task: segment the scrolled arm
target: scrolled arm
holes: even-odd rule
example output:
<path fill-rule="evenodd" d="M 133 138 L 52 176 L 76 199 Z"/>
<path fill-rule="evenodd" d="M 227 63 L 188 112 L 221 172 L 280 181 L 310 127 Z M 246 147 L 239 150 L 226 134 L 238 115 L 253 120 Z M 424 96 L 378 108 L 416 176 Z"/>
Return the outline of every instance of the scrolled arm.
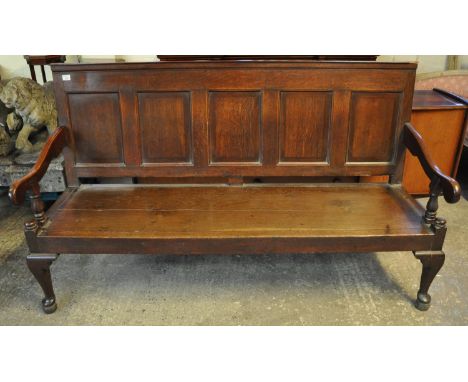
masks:
<path fill-rule="evenodd" d="M 461 189 L 459 183 L 454 179 L 444 174 L 430 156 L 422 137 L 410 123 L 406 123 L 404 127 L 404 143 L 412 155 L 417 157 L 424 171 L 430 180 L 431 182 L 431 193 L 438 193 L 442 191 L 445 200 L 449 203 L 455 203 L 459 201 L 461 193 Z"/>
<path fill-rule="evenodd" d="M 48 139 L 31 171 L 26 175 L 12 184 L 9 191 L 9 197 L 14 204 L 20 204 L 24 201 L 26 192 L 31 189 L 35 194 L 39 193 L 39 182 L 46 172 L 52 159 L 56 158 L 62 152 L 63 148 L 69 144 L 68 130 L 64 127 L 58 127 Z"/>

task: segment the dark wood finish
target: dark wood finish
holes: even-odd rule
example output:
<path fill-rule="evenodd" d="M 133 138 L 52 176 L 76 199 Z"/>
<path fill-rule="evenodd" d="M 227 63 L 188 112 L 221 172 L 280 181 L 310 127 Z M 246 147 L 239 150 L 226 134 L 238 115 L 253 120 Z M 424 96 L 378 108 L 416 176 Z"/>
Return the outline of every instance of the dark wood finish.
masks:
<path fill-rule="evenodd" d="M 351 102 L 350 128 L 349 137 L 347 163 L 358 162 L 370 162 L 393 163 L 396 151 L 395 132 L 397 126 L 400 109 L 399 105 L 401 93 L 373 92 L 353 92 Z"/>
<path fill-rule="evenodd" d="M 421 223 L 421 209 L 416 208 L 409 197 L 398 187 L 363 186 L 358 184 L 339 185 L 306 185 L 300 186 L 282 185 L 253 185 L 241 187 L 215 186 L 132 186 L 83 185 L 56 211 L 52 220 L 48 225 L 46 236 L 101 237 L 116 236 L 123 238 L 152 238 L 193 239 L 209 237 L 223 239 L 245 235 L 249 237 L 286 237 L 358 236 L 367 234 L 386 235 L 432 235 Z M 118 218 L 123 213 L 126 219 Z M 365 191 L 366 198 L 361 197 Z"/>
<path fill-rule="evenodd" d="M 261 119 L 261 94 L 258 92 L 218 92 L 209 92 L 209 102 L 208 106 L 209 110 L 208 128 L 210 139 L 209 145 L 210 159 L 210 164 L 215 164 L 225 162 L 234 164 L 253 163 L 260 163 L 262 155 L 261 149 L 262 131 L 263 129 Z"/>
<path fill-rule="evenodd" d="M 439 184 L 445 199 L 448 203 L 456 203 L 460 199 L 461 189 L 458 182 L 442 173 L 430 156 L 425 144 L 421 136 L 410 123 L 406 123 L 404 131 L 404 141 L 406 146 L 412 155 L 417 157 L 424 171 L 432 184 L 431 189 L 439 188 Z"/>
<path fill-rule="evenodd" d="M 37 82 L 37 81 L 34 65 L 29 65 L 30 72 L 31 78 L 32 79 Z"/>
<path fill-rule="evenodd" d="M 40 66 L 41 70 L 41 71 L 43 82 L 44 82 L 48 81 L 46 80 L 46 76 L 45 69 L 43 65 Z"/>
<path fill-rule="evenodd" d="M 413 103 L 413 110 L 412 123 L 425 138 L 425 140 L 439 166 L 444 172 L 450 174 L 453 178 L 456 174 L 463 144 L 463 138 L 465 134 L 466 124 L 466 117 L 468 113 L 468 107 L 466 102 L 463 98 L 439 89 L 435 89 L 432 91 L 416 91 Z M 419 194 L 425 194 L 429 193 L 429 188 L 422 175 L 422 168 L 416 164 L 412 158 L 407 157 L 405 168 L 406 175 L 404 179 L 405 187 L 411 192 Z"/>
<path fill-rule="evenodd" d="M 193 150 L 192 132 L 190 110 L 190 92 L 149 92 L 138 94 L 140 121 L 141 138 L 142 164 L 173 163 L 183 163 L 192 164 Z"/>
<path fill-rule="evenodd" d="M 455 178 L 463 147 L 463 140 L 467 129 L 468 103 L 461 97 L 440 89 L 432 90 L 416 90 L 414 96 L 412 110 L 411 123 L 418 132 L 424 139 L 426 145 L 430 152 L 432 157 L 442 172 Z M 403 185 L 410 194 L 425 196 L 430 196 L 430 185 L 426 175 L 417 158 L 412 156 L 407 150 L 405 157 L 403 180 Z M 360 181 L 364 183 L 373 182 L 388 182 L 388 176 L 372 176 L 370 177 L 361 177 Z"/>
<path fill-rule="evenodd" d="M 273 184 L 238 187 L 220 186 L 128 186 L 82 185 L 58 208 L 49 215 L 50 220 L 44 232 L 38 235 L 40 251 L 51 249 L 50 243 L 61 238 L 59 246 L 61 252 L 76 253 L 108 253 L 109 238 L 115 238 L 114 244 L 120 243 L 110 252 L 125 253 L 136 252 L 149 254 L 162 253 L 193 254 L 218 253 L 221 247 L 223 253 L 284 253 L 291 247 L 298 252 L 374 251 L 378 248 L 392 250 L 391 240 L 401 249 L 425 248 L 425 242 L 434 238 L 433 232 L 421 223 L 422 208 L 417 204 L 399 187 L 351 184 L 331 185 L 306 185 L 298 186 Z M 76 247 L 79 238 L 86 239 L 86 245 Z M 382 245 L 382 241 L 388 241 L 388 247 Z M 364 191 L 368 197 L 361 198 Z"/>
<path fill-rule="evenodd" d="M 331 128 L 332 92 L 305 92 L 287 91 L 281 93 L 280 107 L 279 144 L 280 155 L 279 162 L 316 162 L 329 163 L 329 139 Z"/>
<path fill-rule="evenodd" d="M 463 145 L 464 127 L 467 111 L 458 109 L 456 110 L 437 110 L 421 111 L 415 112 L 412 118 L 412 124 L 423 137 L 439 167 L 444 173 L 448 174 L 452 177 L 455 177 L 458 169 L 458 164 Z M 419 164 L 414 158 L 407 154 L 406 156 L 403 183 L 409 192 L 418 195 L 427 195 L 429 192 L 429 184 L 425 176 L 423 168 Z"/>
<path fill-rule="evenodd" d="M 417 252 L 414 252 L 415 257 L 421 261 L 423 267 L 422 272 L 420 284 L 420 288 L 417 295 L 416 306 L 419 310 L 425 311 L 429 309 L 431 301 L 431 297 L 428 292 L 430 286 L 435 277 L 444 264 L 445 258 L 445 253 L 442 251 L 421 251 Z"/>
<path fill-rule="evenodd" d="M 401 133 L 403 123 L 409 121 L 415 65 L 365 62 L 318 62 L 310 61 L 288 62 L 181 62 L 177 63 L 53 65 L 60 124 L 70 127 L 74 135 L 75 146 L 66 156 L 67 180 L 76 186 L 78 177 L 200 177 L 319 176 L 352 176 L 393 174 L 398 183 L 397 167 L 404 153 L 398 152 L 396 139 Z M 157 107 L 159 115 L 149 118 L 144 104 L 134 101 L 149 91 L 175 94 L 190 93 L 184 100 L 190 106 L 184 106 L 184 117 L 177 111 L 176 104 L 181 108 L 181 98 L 172 98 L 173 106 L 164 106 L 178 113 L 178 119 L 170 130 L 159 123 L 149 123 L 169 118 L 170 112 Z M 347 141 L 350 117 L 354 122 L 354 128 L 363 136 L 364 126 L 368 113 L 375 117 L 380 113 L 385 115 L 385 134 L 372 136 L 376 142 L 367 142 L 366 147 L 349 149 L 358 139 Z M 161 161 L 161 158 L 142 158 L 148 155 L 147 139 L 165 142 L 166 153 L 159 151 L 166 160 L 146 165 L 145 160 Z M 193 140 L 193 164 L 181 156 L 189 139 Z M 295 131 L 307 125 L 306 135 L 315 141 L 309 145 Z M 390 108 L 380 98 L 399 101 Z M 117 94 L 125 88 L 128 96 L 117 101 Z M 353 97 L 358 100 L 369 97 L 371 102 L 349 102 Z M 129 122 L 125 126 L 123 135 L 121 121 L 139 121 L 131 126 Z M 102 98 L 101 105 L 101 114 L 95 110 L 95 104 Z M 167 151 L 175 154 L 175 158 L 167 160 Z M 175 139 L 175 132 L 184 129 L 184 133 Z M 132 152 L 131 161 L 121 158 Z M 71 81 L 63 81 L 62 75 L 70 76 Z M 90 147 L 79 145 L 89 139 Z M 385 141 L 382 137 L 391 135 L 392 139 Z M 92 141 L 87 135 L 96 134 Z M 347 163 L 348 151 L 352 160 Z M 385 157 L 374 157 L 383 152 Z M 323 159 L 325 151 L 329 158 Z"/>
<path fill-rule="evenodd" d="M 57 157 L 61 153 L 63 149 L 69 142 L 69 130 L 63 127 L 59 127 L 49 138 L 31 171 L 24 177 L 14 182 L 10 187 L 9 196 L 13 203 L 20 204 L 24 201 L 26 191 L 31 190 L 37 193 L 39 190 L 39 182 L 46 172 L 51 160 Z"/>
<path fill-rule="evenodd" d="M 416 90 L 413 99 L 413 103 L 412 110 L 429 110 L 433 109 L 438 110 L 445 108 L 454 109 L 466 109 L 466 103 L 463 98 L 459 96 L 441 89 L 436 88 L 432 90 Z"/>
<path fill-rule="evenodd" d="M 442 192 L 446 201 L 450 203 L 455 203 L 460 199 L 461 191 L 459 184 L 455 180 L 444 175 L 430 158 L 421 135 L 407 122 L 404 132 L 404 140 L 409 151 L 419 159 L 421 165 L 430 181 L 430 196 L 423 219 L 425 223 L 432 228 L 438 238 L 436 241 L 437 245 L 431 251 L 420 251 L 414 252 L 415 256 L 420 260 L 423 265 L 423 269 L 420 284 L 420 288 L 417 295 L 416 306 L 418 309 L 424 311 L 429 309 L 431 301 L 431 297 L 428 292 L 429 287 L 437 274 L 444 264 L 445 256 L 442 247 L 446 231 L 446 220 L 437 216 L 438 202 L 438 198 L 441 192 Z"/>
<path fill-rule="evenodd" d="M 334 60 L 357 61 L 375 61 L 378 56 L 376 55 L 158 55 L 158 58 L 162 61 L 184 61 L 205 60 L 214 61 L 237 60 L 315 60 Z"/>
<path fill-rule="evenodd" d="M 445 220 L 436 217 L 437 197 L 442 191 L 446 200 L 452 203 L 458 200 L 460 191 L 457 183 L 443 174 L 429 157 L 421 138 L 409 124 L 416 66 L 411 64 L 357 62 L 266 61 L 172 62 L 128 64 L 53 65 L 54 82 L 60 124 L 70 137 L 59 144 L 56 136 L 46 146 L 41 158 L 50 158 L 59 148 L 64 150 L 68 189 L 45 215 L 26 225 L 26 239 L 32 253 L 213 254 L 344 252 L 408 250 L 421 253 L 441 251 L 446 231 Z M 406 146 L 419 159 L 431 181 L 434 196 L 425 210 L 400 187 Z M 167 184 L 103 185 L 81 184 L 80 177 L 129 177 L 143 183 L 154 182 Z M 41 258 L 33 270 L 42 284 L 47 299 L 54 298 L 46 260 Z M 424 267 L 418 305 L 425 303 L 432 275 L 440 269 L 437 264 Z M 389 184 L 366 185 L 353 182 L 360 175 L 385 175 L 390 177 Z M 12 189 L 12 199 L 20 202 L 22 189 L 32 188 L 26 177 Z M 34 186 L 47 165 L 47 161 L 43 159 L 35 176 Z M 327 184 L 307 184 L 314 176 Z M 32 210 L 43 212 L 43 206 L 36 200 Z M 346 184 L 331 183 L 339 180 L 352 182 Z M 203 184 L 175 184 L 190 182 Z"/>
<path fill-rule="evenodd" d="M 34 220 L 25 223 L 25 229 L 27 236 L 36 231 L 46 222 L 45 206 L 40 196 L 40 187 L 39 183 L 41 179 L 45 174 L 50 163 L 53 159 L 60 155 L 62 151 L 69 143 L 69 131 L 63 127 L 59 127 L 55 131 L 48 139 L 35 164 L 29 173 L 22 178 L 16 181 L 10 186 L 9 193 L 10 200 L 15 204 L 20 204 L 24 202 L 27 190 L 30 192 L 31 211 L 33 212 Z"/>
<path fill-rule="evenodd" d="M 302 177 L 298 176 L 294 177 L 283 176 L 281 177 L 237 177 L 242 179 L 242 184 L 256 184 L 273 183 L 282 184 L 286 183 L 293 184 L 324 183 L 358 183 L 359 179 L 358 177 L 334 177 L 330 176 L 326 177 Z M 144 178 L 137 178 L 134 184 L 221 184 L 226 183 L 226 177 L 149 177 Z"/>
<path fill-rule="evenodd" d="M 448 98 L 452 100 L 453 103 L 460 103 L 464 105 L 468 105 L 468 99 L 462 96 L 446 90 L 438 88 L 433 88 L 433 91 Z"/>
<path fill-rule="evenodd" d="M 34 66 L 36 65 L 40 65 L 43 82 L 44 83 L 47 81 L 46 76 L 44 65 L 49 65 L 53 63 L 61 63 L 65 62 L 67 56 L 59 55 L 25 55 L 24 57 L 28 65 L 30 70 L 31 78 L 35 81 L 37 81 Z"/>
<path fill-rule="evenodd" d="M 463 142 L 467 126 L 468 104 L 462 98 L 434 88 L 434 91 L 416 91 L 413 103 L 413 110 L 411 122 L 424 139 L 432 156 L 441 170 L 452 177 L 456 176 L 463 146 Z M 427 195 L 431 192 L 423 169 L 416 160 L 407 154 L 406 156 L 403 183 L 408 192 L 420 195 Z"/>
<path fill-rule="evenodd" d="M 50 268 L 51 264 L 57 259 L 57 255 L 41 254 L 30 254 L 27 258 L 27 265 L 41 287 L 44 293 L 44 297 L 42 300 L 42 307 L 44 312 L 48 314 L 55 312 L 57 308 L 56 300 L 51 277 Z"/>
<path fill-rule="evenodd" d="M 75 93 L 69 95 L 68 100 L 70 111 L 71 130 L 74 137 L 75 151 L 75 157 L 74 161 L 77 166 L 83 165 L 88 166 L 89 164 L 123 166 L 124 162 L 122 131 L 120 112 L 119 97 L 118 92 L 115 93 L 95 93 L 91 94 Z"/>

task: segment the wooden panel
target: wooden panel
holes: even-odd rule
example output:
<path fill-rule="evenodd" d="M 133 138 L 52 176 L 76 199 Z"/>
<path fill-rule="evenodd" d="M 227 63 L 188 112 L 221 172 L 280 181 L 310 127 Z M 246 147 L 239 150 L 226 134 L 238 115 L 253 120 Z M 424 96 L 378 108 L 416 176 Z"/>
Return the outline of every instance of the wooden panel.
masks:
<path fill-rule="evenodd" d="M 314 63 L 292 62 L 247 62 L 225 63 L 221 62 L 211 63 L 202 62 L 188 63 L 158 63 L 139 64 L 133 63 L 103 65 L 99 64 L 89 64 L 54 66 L 54 71 L 71 73 L 71 81 L 60 81 L 66 92 L 105 91 L 116 91 L 116 84 L 134 86 L 141 91 L 168 90 L 178 91 L 190 89 L 231 90 L 244 91 L 250 89 L 259 89 L 322 90 L 326 91 L 332 89 L 374 91 L 401 91 L 409 80 L 408 75 L 415 72 L 416 64 L 376 63 L 334 63 L 318 62 Z"/>
<path fill-rule="evenodd" d="M 303 177 L 310 176 L 348 177 L 391 174 L 395 166 L 387 165 L 379 165 L 365 163 L 361 165 L 353 165 L 338 167 L 323 165 L 297 164 L 293 165 L 261 166 L 256 162 L 236 163 L 213 163 L 209 167 L 170 165 L 166 166 L 151 166 L 112 168 L 112 175 L 106 168 L 96 167 L 77 167 L 76 172 L 79 177 L 104 177 L 108 176 L 117 177 L 172 177 L 176 176 L 187 177 L 230 177 L 234 178 L 239 177 L 270 177 L 281 176 L 294 177 L 299 176 Z"/>
<path fill-rule="evenodd" d="M 399 187 L 383 185 L 330 185 L 309 186 L 267 185 L 236 187 L 210 186 L 201 187 L 147 186 L 106 186 L 102 185 L 82 186 L 50 213 L 46 229 L 40 230 L 33 244 L 36 252 L 51 253 L 92 253 L 191 254 L 224 254 L 346 252 L 361 252 L 433 249 L 437 244 L 433 231 L 420 222 L 424 209 Z"/>
<path fill-rule="evenodd" d="M 239 180 L 242 185 L 253 184 L 288 184 L 332 183 L 338 184 L 343 183 L 359 183 L 359 177 L 344 177 L 322 176 L 307 177 L 303 176 L 259 177 L 224 177 L 220 176 L 218 177 L 140 177 L 136 178 L 136 184 L 157 184 L 161 185 L 174 184 L 197 185 L 198 184 L 216 184 L 220 185 L 227 184 L 233 184 L 232 180 Z"/>
<path fill-rule="evenodd" d="M 233 187 L 211 186 L 204 187 L 110 186 L 83 186 L 54 213 L 44 236 L 144 238 L 223 238 L 264 237 L 302 237 L 396 235 L 400 234 L 417 235 L 432 235 L 431 231 L 421 223 L 422 208 L 400 190 L 393 187 L 358 184 L 354 185 L 306 186 L 263 186 Z M 124 213 L 126 219 L 120 219 Z"/>
<path fill-rule="evenodd" d="M 281 112 L 279 133 L 280 151 L 279 162 L 327 162 L 329 153 L 329 142 L 332 92 L 304 92 L 288 91 L 286 92 L 281 92 Z"/>
<path fill-rule="evenodd" d="M 208 125 L 210 137 L 210 155 L 211 163 L 229 162 L 232 163 L 249 163 L 261 161 L 261 92 L 209 92 L 209 121 Z"/>
<path fill-rule="evenodd" d="M 87 94 L 69 94 L 69 103 L 71 123 L 71 127 L 73 132 L 76 152 L 75 153 L 75 162 L 78 164 L 124 164 L 121 119 L 118 94 L 113 93 Z"/>
<path fill-rule="evenodd" d="M 399 117 L 399 109 L 400 93 L 372 92 L 353 92 L 351 103 L 349 136 L 348 143 L 347 162 L 380 162 L 385 163 L 392 162 L 394 158 L 396 138 L 395 134 Z"/>
<path fill-rule="evenodd" d="M 461 145 L 463 138 L 465 110 L 449 110 L 413 111 L 411 122 L 422 136 L 429 151 L 431 156 L 439 168 L 446 174 L 450 176 L 455 175 L 457 162 L 457 155 Z M 429 180 L 423 170 L 417 158 L 407 152 L 405 162 L 403 181 L 403 185 L 409 193 L 424 195 L 429 193 Z"/>
<path fill-rule="evenodd" d="M 67 174 L 78 177 L 200 177 L 241 179 L 245 177 L 284 177 L 392 175 L 396 172 L 396 159 L 388 162 L 388 155 L 381 149 L 386 135 L 398 136 L 401 127 L 409 115 L 415 68 L 414 64 L 373 63 L 247 62 L 225 63 L 163 63 L 59 66 L 54 74 L 60 123 L 69 125 L 67 105 L 62 99 L 71 93 L 94 92 L 119 92 L 120 98 L 125 160 L 126 166 L 114 167 L 110 171 L 102 164 L 71 167 L 67 163 Z M 138 112 L 138 94 L 158 93 L 165 94 L 184 94 L 190 92 L 190 119 L 188 123 L 186 103 L 179 98 L 168 103 L 167 110 L 172 108 L 177 116 L 158 108 L 149 108 L 149 115 L 158 109 L 154 119 L 166 120 L 172 128 L 165 128 L 157 134 L 149 134 L 153 129 L 146 111 Z M 381 121 L 375 128 L 384 130 L 383 134 L 375 134 L 374 145 L 359 144 L 352 148 L 349 131 L 354 125 L 353 138 L 361 143 L 367 135 L 362 128 L 362 121 Z M 386 114 L 393 114 L 383 105 L 394 104 L 402 108 L 400 114 L 396 113 L 396 129 L 392 130 L 392 123 L 385 124 Z M 384 117 L 380 118 L 382 111 L 373 110 L 372 101 L 381 101 Z M 71 81 L 62 81 L 62 73 L 70 75 Z M 301 141 L 297 138 L 302 130 L 306 139 Z M 330 103 L 328 94 L 333 94 L 329 111 L 325 105 Z M 152 146 L 161 146 L 162 150 L 151 151 Z M 314 140 L 315 145 L 307 145 L 307 140 Z M 192 151 L 187 159 L 187 145 Z M 370 146 L 375 147 L 374 152 L 358 152 L 371 150 Z M 324 127 L 328 120 L 328 133 Z M 357 109 L 365 109 L 365 115 Z"/>
<path fill-rule="evenodd" d="M 138 94 L 140 125 L 141 132 L 142 160 L 143 164 L 156 163 L 179 163 L 183 162 L 188 163 L 192 162 L 192 137 L 190 103 L 190 92 L 148 92 Z"/>

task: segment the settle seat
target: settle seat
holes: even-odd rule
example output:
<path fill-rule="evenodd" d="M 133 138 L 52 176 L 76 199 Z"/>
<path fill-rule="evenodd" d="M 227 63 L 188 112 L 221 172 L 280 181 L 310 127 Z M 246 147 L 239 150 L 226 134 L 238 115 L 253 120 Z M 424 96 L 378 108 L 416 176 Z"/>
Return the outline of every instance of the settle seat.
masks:
<path fill-rule="evenodd" d="M 54 65 L 53 71 L 60 126 L 49 139 L 31 173 L 11 185 L 10 196 L 14 203 L 21 203 L 29 190 L 34 219 L 25 224 L 25 234 L 31 254 L 27 258 L 28 265 L 44 292 L 43 309 L 48 314 L 57 308 L 49 267 L 59 253 L 174 254 L 221 254 L 410 251 L 424 264 L 415 307 L 424 311 L 430 307 L 429 287 L 446 258 L 442 248 L 446 230 L 445 220 L 436 216 L 438 196 L 442 194 L 449 204 L 458 201 L 461 189 L 456 181 L 444 175 L 429 157 L 421 137 L 409 123 L 416 65 L 407 63 L 319 62 L 183 62 L 132 64 Z M 401 180 L 405 148 L 419 159 L 431 185 L 431 196 L 425 210 L 401 187 Z M 40 197 L 39 182 L 51 160 L 64 152 L 67 189 L 46 213 Z M 337 183 L 333 180 L 371 175 L 390 175 L 388 184 Z M 134 184 L 90 184 L 85 178 L 132 178 Z"/>
<path fill-rule="evenodd" d="M 229 244 L 222 252 L 239 253 L 291 251 L 298 252 L 339 251 L 349 247 L 359 251 L 375 251 L 381 248 L 381 241 L 390 238 L 403 240 L 410 239 L 405 249 L 415 249 L 419 240 L 424 248 L 424 241 L 433 234 L 430 229 L 421 224 L 421 215 L 425 211 L 398 186 L 352 185 L 323 185 L 297 186 L 247 185 L 243 187 L 215 186 L 191 186 L 171 187 L 136 185 L 121 186 L 93 185 L 83 185 L 77 189 L 66 193 L 63 203 L 57 203 L 58 207 L 49 213 L 49 219 L 38 236 L 45 243 L 52 239 L 51 249 L 59 252 L 92 253 L 98 248 L 107 247 L 106 251 L 122 253 L 137 252 L 161 253 L 219 253 L 220 245 Z M 63 242 L 59 248 L 52 242 L 61 237 Z M 389 240 L 389 246 L 397 240 Z"/>

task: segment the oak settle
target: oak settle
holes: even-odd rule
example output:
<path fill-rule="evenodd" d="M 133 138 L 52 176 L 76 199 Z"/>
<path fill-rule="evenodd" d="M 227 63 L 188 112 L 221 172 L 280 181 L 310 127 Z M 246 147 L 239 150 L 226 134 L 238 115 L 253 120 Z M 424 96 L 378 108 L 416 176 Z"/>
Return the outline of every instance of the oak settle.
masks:
<path fill-rule="evenodd" d="M 446 229 L 444 220 L 436 216 L 438 195 L 442 194 L 452 204 L 460 198 L 460 188 L 457 182 L 441 173 L 429 156 L 422 139 L 409 123 L 411 111 L 416 65 L 407 63 L 284 61 L 212 62 L 196 61 L 111 64 L 55 64 L 53 70 L 60 128 L 50 138 L 32 172 L 12 186 L 10 196 L 14 203 L 21 203 L 30 190 L 34 219 L 24 226 L 30 252 L 28 265 L 44 291 L 43 310 L 49 314 L 57 308 L 49 268 L 59 253 L 192 254 L 356 252 L 409 250 L 421 261 L 423 268 L 416 306 L 423 311 L 430 306 L 429 287 L 445 258 L 442 248 Z M 406 147 L 420 161 L 431 184 L 431 198 L 425 211 L 402 187 L 401 182 Z M 63 151 L 68 188 L 46 213 L 40 197 L 39 182 L 51 159 Z M 310 177 L 341 177 L 389 175 L 389 184 L 331 183 L 306 183 Z M 158 184 L 84 184 L 84 178 L 129 177 L 136 179 L 158 179 Z M 176 184 L 173 179 L 189 179 L 193 184 Z M 305 179 L 294 184 L 283 183 L 286 178 Z"/>

